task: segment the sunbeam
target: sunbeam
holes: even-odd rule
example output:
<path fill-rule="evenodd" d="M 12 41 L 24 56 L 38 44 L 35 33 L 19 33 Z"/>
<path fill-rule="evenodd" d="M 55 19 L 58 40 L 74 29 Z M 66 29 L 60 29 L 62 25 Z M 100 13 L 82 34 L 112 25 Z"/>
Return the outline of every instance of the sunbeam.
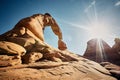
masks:
<path fill-rule="evenodd" d="M 101 39 L 97 39 L 96 50 L 96 62 L 100 62 L 107 61 L 107 57 L 104 49 L 103 43 Z"/>
<path fill-rule="evenodd" d="M 96 50 L 96 61 L 99 62 L 103 62 L 103 53 L 101 52 L 103 52 L 101 47 L 101 43 L 100 39 L 97 39 Z"/>
<path fill-rule="evenodd" d="M 86 13 L 88 17 L 89 15 L 88 16 L 89 10 L 88 9 L 91 8 L 92 8 L 93 11 L 92 11 L 94 15 L 92 16 L 94 16 L 92 20 L 91 18 L 92 22 L 91 20 L 90 24 L 88 24 L 89 28 L 88 32 L 90 33 L 89 36 L 90 34 L 90 38 L 97 38 L 96 49 L 96 62 L 100 62 L 107 61 L 107 57 L 105 52 L 103 43 L 101 39 L 105 39 L 109 36 L 109 32 L 107 27 L 108 27 L 106 24 L 101 22 L 98 17 L 96 6 L 96 2 L 97 1 L 93 0 L 93 2 L 88 6 L 87 13 Z"/>
<path fill-rule="evenodd" d="M 103 61 L 107 61 L 108 60 L 107 57 L 104 46 L 103 47 L 103 43 L 100 39 L 100 43 L 102 52 L 103 57 Z"/>

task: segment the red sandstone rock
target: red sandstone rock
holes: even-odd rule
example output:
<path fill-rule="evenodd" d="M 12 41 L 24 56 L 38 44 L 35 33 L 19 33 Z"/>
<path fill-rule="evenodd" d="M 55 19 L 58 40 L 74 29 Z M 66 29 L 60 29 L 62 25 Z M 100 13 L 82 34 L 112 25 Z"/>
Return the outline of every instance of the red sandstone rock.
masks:
<path fill-rule="evenodd" d="M 112 53 L 114 54 L 110 55 L 110 59 L 111 61 L 110 62 L 112 63 L 120 66 L 120 39 L 119 38 L 115 38 L 114 42 L 115 40 L 115 43 L 112 47 Z"/>
<path fill-rule="evenodd" d="M 83 56 L 84 56 L 84 57 L 89 59 L 100 63 L 101 62 L 107 62 L 105 61 L 110 62 L 114 64 L 120 65 L 120 58 L 119 51 L 120 47 L 119 49 L 120 45 L 118 44 L 120 44 L 120 40 L 119 39 L 115 39 L 115 43 L 112 48 L 104 41 L 102 39 L 100 42 L 100 44 L 99 44 L 97 39 L 93 39 L 87 42 L 87 47 L 86 51 Z"/>
<path fill-rule="evenodd" d="M 111 52 L 111 47 L 104 41 L 100 39 L 101 40 L 97 39 L 91 39 L 93 40 L 89 40 L 87 43 L 87 48 L 83 56 L 86 58 L 87 58 L 94 61 L 99 62 L 99 63 L 104 61 L 108 61 L 108 56 Z"/>

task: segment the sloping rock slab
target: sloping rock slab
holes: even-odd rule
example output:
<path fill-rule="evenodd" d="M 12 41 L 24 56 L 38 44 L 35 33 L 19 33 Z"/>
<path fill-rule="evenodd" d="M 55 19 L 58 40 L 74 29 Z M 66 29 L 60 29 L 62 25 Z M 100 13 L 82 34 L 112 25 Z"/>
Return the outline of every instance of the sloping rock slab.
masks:
<path fill-rule="evenodd" d="M 101 65 L 105 67 L 105 68 L 109 70 L 112 75 L 113 76 L 117 78 L 119 80 L 120 80 L 120 66 L 113 64 L 109 62 L 102 62 Z"/>
<path fill-rule="evenodd" d="M 33 63 L 26 65 L 19 65 L 10 67 L 6 67 L 0 68 L 0 80 L 118 80 L 110 76 L 111 75 L 108 70 L 107 70 L 103 67 L 96 63 L 92 61 L 86 60 L 88 59 L 80 58 L 82 59 L 78 61 L 66 62 L 49 62 L 51 61 L 39 62 Z"/>

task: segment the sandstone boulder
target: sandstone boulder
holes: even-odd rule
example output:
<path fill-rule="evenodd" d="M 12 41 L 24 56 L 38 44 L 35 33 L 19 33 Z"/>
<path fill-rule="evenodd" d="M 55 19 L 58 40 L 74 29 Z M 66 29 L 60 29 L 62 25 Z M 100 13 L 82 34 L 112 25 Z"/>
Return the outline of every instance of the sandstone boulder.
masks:
<path fill-rule="evenodd" d="M 62 50 L 66 50 L 67 48 L 66 44 L 61 40 L 59 40 L 58 43 L 59 47 L 58 45 L 58 49 Z"/>
<path fill-rule="evenodd" d="M 21 55 L 21 56 L 25 54 L 26 52 L 26 50 L 21 46 L 17 44 L 10 42 L 4 41 L 0 41 L 0 54 L 4 54 L 13 55 Z"/>
<path fill-rule="evenodd" d="M 20 37 L 8 37 L 7 40 L 8 41 L 21 45 L 23 47 L 28 51 L 30 51 L 35 43 L 36 42 L 35 39 L 30 36 L 26 34 Z"/>
<path fill-rule="evenodd" d="M 44 55 L 39 52 L 31 52 L 27 54 L 22 57 L 23 63 L 31 63 L 35 62 L 43 57 L 43 56 Z"/>
<path fill-rule="evenodd" d="M 20 56 L 10 56 L 4 55 L 0 55 L 0 67 L 7 66 L 9 66 L 18 65 L 22 63 L 21 58 Z"/>

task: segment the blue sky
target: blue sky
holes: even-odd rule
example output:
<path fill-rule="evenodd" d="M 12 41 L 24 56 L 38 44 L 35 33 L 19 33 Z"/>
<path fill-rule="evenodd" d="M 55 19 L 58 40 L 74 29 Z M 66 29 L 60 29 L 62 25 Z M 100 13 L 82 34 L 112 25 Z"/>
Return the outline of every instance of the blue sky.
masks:
<path fill-rule="evenodd" d="M 116 37 L 120 37 L 120 1 L 118 0 L 0 0 L 0 34 L 1 34 L 13 28 L 16 23 L 21 19 L 25 17 L 30 16 L 37 13 L 41 13 L 43 14 L 47 12 L 51 14 L 55 19 L 59 25 L 61 29 L 63 34 L 63 38 L 66 43 L 69 50 L 73 52 L 81 55 L 83 54 L 85 50 L 87 45 L 87 41 L 93 38 L 99 37 L 106 41 L 111 47 L 114 43 L 114 38 Z M 47 27 L 45 30 L 44 36 L 47 43 L 55 47 L 57 47 L 57 36 L 55 36 L 50 27 Z"/>

